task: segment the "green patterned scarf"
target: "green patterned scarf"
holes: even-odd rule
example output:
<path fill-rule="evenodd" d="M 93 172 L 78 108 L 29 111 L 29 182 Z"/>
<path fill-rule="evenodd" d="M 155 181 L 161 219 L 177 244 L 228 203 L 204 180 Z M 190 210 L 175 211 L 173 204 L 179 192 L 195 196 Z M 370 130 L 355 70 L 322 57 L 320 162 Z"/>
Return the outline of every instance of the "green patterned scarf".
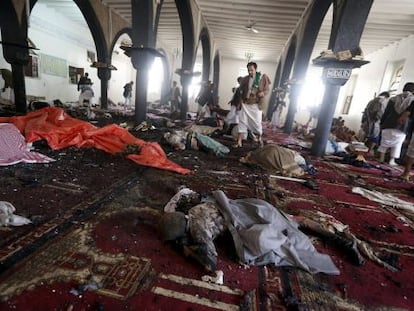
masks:
<path fill-rule="evenodd" d="M 261 77 L 261 73 L 260 72 L 256 72 L 255 80 L 254 81 L 252 87 L 258 89 Z"/>

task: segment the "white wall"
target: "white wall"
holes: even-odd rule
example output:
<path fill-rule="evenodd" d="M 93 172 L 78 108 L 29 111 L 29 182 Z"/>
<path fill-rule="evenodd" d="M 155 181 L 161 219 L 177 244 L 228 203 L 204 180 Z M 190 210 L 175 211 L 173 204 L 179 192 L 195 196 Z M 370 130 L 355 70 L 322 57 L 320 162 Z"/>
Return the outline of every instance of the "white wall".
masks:
<path fill-rule="evenodd" d="M 84 69 L 88 73 L 93 83 L 93 88 L 95 95 L 94 101 L 98 102 L 101 90 L 96 68 L 91 68 L 87 58 L 87 50 L 92 51 L 96 54 L 95 46 L 90 32 L 85 22 L 82 24 L 77 24 L 43 4 L 38 2 L 33 9 L 30 19 L 30 26 L 28 32 L 28 36 L 38 49 L 37 54 L 44 54 L 66 60 L 67 66 L 71 66 Z M 69 80 L 69 76 L 63 77 L 47 74 L 42 72 L 42 65 L 39 58 L 39 78 L 26 77 L 26 95 L 41 96 L 49 100 L 59 99 L 64 102 L 77 102 L 79 94 L 76 84 L 71 84 Z M 132 66 L 130 59 L 123 54 L 119 55 L 114 54 L 113 59 L 113 63 L 119 70 L 113 71 L 109 82 L 108 97 L 115 102 L 123 101 L 122 93 L 124 84 L 130 81 L 135 81 L 135 71 Z M 0 59 L 0 64 L 1 68 L 11 68 L 10 64 L 5 61 L 1 50 Z"/>
<path fill-rule="evenodd" d="M 90 68 L 86 56 L 87 50 L 95 51 L 92 38 L 89 30 L 85 26 L 76 24 L 71 21 L 54 10 L 48 8 L 45 4 L 37 3 L 32 12 L 30 26 L 28 32 L 28 36 L 34 43 L 39 50 L 35 53 L 45 54 L 67 60 L 67 65 L 85 69 L 88 73 L 93 83 L 92 87 L 95 93 L 95 101 L 100 93 L 100 85 L 96 69 Z M 26 95 L 43 96 L 48 100 L 59 99 L 63 101 L 77 101 L 79 95 L 76 84 L 71 84 L 68 77 L 60 77 L 47 74 L 42 72 L 42 65 L 39 60 L 39 78 L 34 78 L 26 77 Z"/>

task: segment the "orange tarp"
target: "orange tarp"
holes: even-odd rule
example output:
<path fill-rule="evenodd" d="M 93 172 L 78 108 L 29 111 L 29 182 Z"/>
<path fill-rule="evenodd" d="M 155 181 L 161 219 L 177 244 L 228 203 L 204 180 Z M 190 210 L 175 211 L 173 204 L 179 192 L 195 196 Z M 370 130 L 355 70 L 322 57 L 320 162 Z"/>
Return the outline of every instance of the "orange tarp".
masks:
<path fill-rule="evenodd" d="M 29 113 L 25 116 L 7 117 L 0 118 L 0 122 L 6 122 L 13 123 L 25 137 L 27 142 L 32 142 L 44 139 L 52 149 L 57 150 L 71 146 L 82 147 L 94 147 L 105 151 L 111 154 L 119 153 L 124 151 L 127 145 L 138 145 L 141 151 L 137 154 L 130 154 L 125 156 L 138 164 L 172 171 L 184 174 L 190 173 L 190 171 L 169 160 L 160 145 L 154 142 L 147 142 L 137 138 L 125 129 L 115 124 L 99 128 L 88 122 L 70 117 L 62 108 L 48 107 Z"/>

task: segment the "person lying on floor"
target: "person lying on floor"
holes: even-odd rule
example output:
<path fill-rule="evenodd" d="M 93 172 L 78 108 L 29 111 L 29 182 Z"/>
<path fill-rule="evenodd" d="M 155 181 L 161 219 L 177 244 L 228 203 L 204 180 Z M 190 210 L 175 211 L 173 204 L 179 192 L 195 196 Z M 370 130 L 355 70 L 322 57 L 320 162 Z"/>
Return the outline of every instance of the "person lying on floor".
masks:
<path fill-rule="evenodd" d="M 278 266 L 290 266 L 297 267 L 311 273 L 324 273 L 338 275 L 339 271 L 328 255 L 319 253 L 313 246 L 309 238 L 297 228 L 297 223 L 291 220 L 284 214 L 272 205 L 262 200 L 254 198 L 231 200 L 221 191 L 213 191 L 213 197 L 185 211 L 181 211 L 178 203 L 175 210 L 167 202 L 168 211 L 161 218 L 159 224 L 160 237 L 164 241 L 172 242 L 181 249 L 184 254 L 195 259 L 208 271 L 215 271 L 217 267 L 217 251 L 214 244 L 214 240 L 228 230 L 232 236 L 237 256 L 242 264 L 257 265 L 274 264 Z M 180 199 L 174 198 L 176 203 Z"/>
<path fill-rule="evenodd" d="M 261 148 L 248 152 L 246 156 L 240 158 L 240 162 L 245 164 L 258 166 L 270 173 L 285 175 L 283 176 L 296 177 L 302 176 L 305 174 L 306 160 L 296 151 L 274 144 L 268 144 Z"/>
<path fill-rule="evenodd" d="M 334 244 L 350 257 L 352 263 L 360 266 L 365 263 L 364 257 L 392 271 L 397 271 L 401 269 L 391 254 L 386 252 L 378 253 L 366 242 L 356 237 L 351 231 L 348 225 L 343 224 L 332 216 L 319 211 L 307 210 L 300 210 L 294 215 L 285 214 L 272 205 L 265 201 L 253 198 L 231 200 L 221 191 L 213 191 L 213 197 L 203 201 L 200 195 L 188 188 L 183 188 L 167 203 L 164 209 L 165 213 L 159 223 L 159 232 L 163 241 L 172 241 L 187 256 L 196 260 L 209 272 L 215 271 L 217 267 L 217 251 L 213 241 L 228 230 L 232 236 L 237 256 L 242 264 L 255 265 L 274 264 L 278 266 L 291 266 L 300 268 L 311 273 L 339 274 L 339 270 L 335 266 L 328 255 L 318 253 L 306 235 L 302 231 L 318 236 L 324 240 Z"/>
<path fill-rule="evenodd" d="M 395 261 L 397 256 L 393 255 L 384 251 L 381 254 L 374 251 L 368 243 L 358 238 L 353 234 L 348 225 L 342 223 L 332 216 L 316 210 L 301 210 L 292 218 L 299 223 L 299 229 L 321 238 L 325 241 L 330 242 L 341 248 L 348 256 L 353 264 L 360 266 L 365 264 L 364 256 L 376 263 L 392 271 L 397 271 L 402 269 Z"/>
<path fill-rule="evenodd" d="M 201 150 L 214 153 L 217 156 L 223 156 L 230 152 L 229 148 L 220 143 L 212 138 L 206 135 L 191 130 L 187 131 L 184 130 L 180 131 L 168 132 L 164 133 L 163 137 L 166 142 L 177 150 L 183 150 L 187 149 L 196 150 Z"/>

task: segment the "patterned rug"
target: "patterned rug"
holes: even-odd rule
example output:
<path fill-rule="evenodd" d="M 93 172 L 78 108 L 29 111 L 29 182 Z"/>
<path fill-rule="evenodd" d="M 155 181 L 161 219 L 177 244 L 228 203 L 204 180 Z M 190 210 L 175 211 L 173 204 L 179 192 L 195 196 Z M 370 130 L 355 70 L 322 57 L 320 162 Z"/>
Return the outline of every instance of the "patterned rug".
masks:
<path fill-rule="evenodd" d="M 75 223 L 65 232 L 50 239 L 42 246 L 1 275 L 0 280 L 0 310 L 7 310 L 49 310 L 62 310 L 82 308 L 91 309 L 103 307 L 107 310 L 169 310 L 172 304 L 176 310 L 238 310 L 244 305 L 246 310 L 255 310 L 260 302 L 258 294 L 254 289 L 258 289 L 258 269 L 254 267 L 242 267 L 225 253 L 218 262 L 224 273 L 225 285 L 219 285 L 202 281 L 202 276 L 206 274 L 198 264 L 186 258 L 170 246 L 162 243 L 158 238 L 157 227 L 160 212 L 151 208 L 139 207 L 120 208 L 119 203 L 115 200 L 98 205 L 99 213 L 92 219 Z M 228 243 L 224 240 L 218 243 Z M 231 184 L 229 189 L 235 188 Z"/>

